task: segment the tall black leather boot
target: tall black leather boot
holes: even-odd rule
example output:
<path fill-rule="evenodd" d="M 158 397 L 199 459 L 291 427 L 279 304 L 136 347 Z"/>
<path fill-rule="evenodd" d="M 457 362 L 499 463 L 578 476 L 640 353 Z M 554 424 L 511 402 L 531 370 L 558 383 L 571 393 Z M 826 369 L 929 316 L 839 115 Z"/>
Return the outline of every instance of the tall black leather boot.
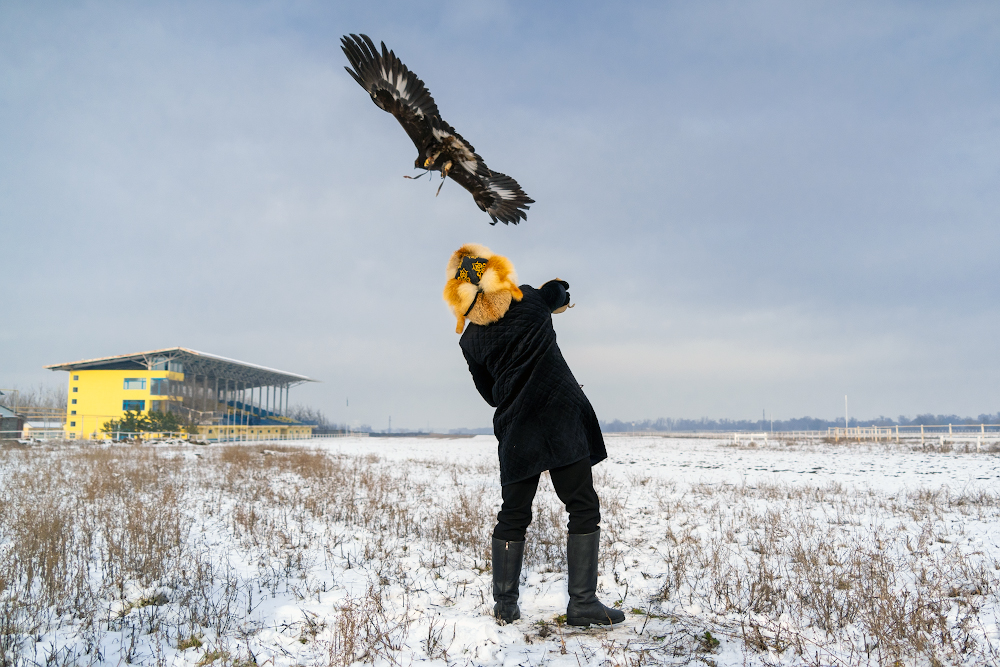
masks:
<path fill-rule="evenodd" d="M 604 606 L 596 596 L 598 577 L 598 561 L 600 529 L 590 534 L 569 534 L 567 544 L 569 602 L 566 615 L 568 624 L 573 626 L 610 625 L 623 622 L 626 618 L 622 611 Z"/>
<path fill-rule="evenodd" d="M 492 545 L 493 594 L 495 602 L 494 615 L 503 624 L 511 623 L 520 618 L 520 611 L 517 603 L 519 595 L 519 582 L 525 542 L 506 541 L 493 538 Z"/>

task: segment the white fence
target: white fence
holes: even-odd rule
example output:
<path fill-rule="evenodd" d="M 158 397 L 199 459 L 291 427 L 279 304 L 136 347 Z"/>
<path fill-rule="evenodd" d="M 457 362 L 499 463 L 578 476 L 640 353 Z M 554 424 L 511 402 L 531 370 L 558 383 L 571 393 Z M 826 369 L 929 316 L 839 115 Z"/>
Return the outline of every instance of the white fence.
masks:
<path fill-rule="evenodd" d="M 824 431 L 745 431 L 737 432 L 713 431 L 691 432 L 669 431 L 640 431 L 603 433 L 605 437 L 697 438 L 704 439 L 730 439 L 737 444 L 741 442 L 761 442 L 803 439 L 828 439 L 835 442 L 846 441 L 900 442 L 904 441 L 937 442 L 941 444 L 961 442 L 982 444 L 1000 442 L 1000 424 L 944 424 L 940 425 L 877 426 L 844 428 L 832 427 Z"/>
<path fill-rule="evenodd" d="M 895 441 L 919 439 L 922 444 L 929 439 L 937 439 L 943 444 L 947 435 L 947 441 L 986 442 L 1000 439 L 1000 424 L 944 424 L 940 425 L 914 425 L 879 427 L 830 428 L 827 432 L 827 436 L 837 441 L 841 439 L 850 440 Z"/>
<path fill-rule="evenodd" d="M 93 433 L 90 438 L 72 440 L 93 441 L 125 441 L 142 442 L 166 440 L 180 440 L 203 443 L 230 442 L 254 442 L 295 441 L 351 437 L 368 437 L 368 432 L 356 432 L 325 434 L 283 435 L 248 433 L 208 437 L 180 432 L 116 432 L 112 433 Z M 21 431 L 0 431 L 0 440 L 57 441 L 70 441 L 64 429 L 34 429 L 30 430 L 27 438 L 23 438 Z"/>
<path fill-rule="evenodd" d="M 34 428 L 28 429 L 27 439 L 40 440 L 40 441 L 49 440 L 66 440 L 66 435 L 64 430 L 61 426 L 57 428 Z M 24 438 L 23 431 L 0 431 L 0 440 L 20 440 Z"/>

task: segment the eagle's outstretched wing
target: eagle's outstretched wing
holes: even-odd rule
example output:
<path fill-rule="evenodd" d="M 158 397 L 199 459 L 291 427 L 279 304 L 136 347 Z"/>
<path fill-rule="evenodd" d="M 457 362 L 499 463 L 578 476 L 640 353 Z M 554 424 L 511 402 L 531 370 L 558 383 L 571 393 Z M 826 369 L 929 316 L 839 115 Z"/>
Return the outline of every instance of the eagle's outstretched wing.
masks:
<path fill-rule="evenodd" d="M 436 104 L 423 82 L 413 73 L 382 43 L 380 52 L 368 36 L 351 34 L 342 38 L 342 48 L 353 68 L 344 67 L 358 83 L 368 91 L 376 105 L 396 117 L 419 151 L 415 167 L 442 172 L 442 177 L 449 176 L 470 192 L 480 209 L 488 213 L 494 225 L 497 221 L 516 224 L 526 217 L 526 212 L 533 200 L 528 197 L 513 178 L 489 169 L 471 144 L 440 117 Z"/>
<path fill-rule="evenodd" d="M 345 67 L 348 72 L 370 95 L 376 105 L 395 116 L 419 150 L 431 130 L 431 119 L 440 117 L 437 106 L 423 82 L 413 73 L 382 43 L 381 55 L 368 35 L 353 35 L 342 37 L 342 49 L 355 70 Z"/>

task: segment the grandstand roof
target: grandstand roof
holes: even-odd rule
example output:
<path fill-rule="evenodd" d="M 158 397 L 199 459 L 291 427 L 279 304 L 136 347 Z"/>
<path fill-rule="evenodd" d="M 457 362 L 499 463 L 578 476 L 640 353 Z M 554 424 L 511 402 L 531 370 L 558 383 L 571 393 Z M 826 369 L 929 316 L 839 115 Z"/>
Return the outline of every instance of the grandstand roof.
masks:
<path fill-rule="evenodd" d="M 220 356 L 181 347 L 174 347 L 130 354 L 113 356 L 45 366 L 45 368 L 56 371 L 91 370 L 155 370 L 152 366 L 170 362 L 179 362 L 183 368 L 182 372 L 244 383 L 252 387 L 263 386 L 291 386 L 302 383 L 318 381 L 308 377 Z"/>

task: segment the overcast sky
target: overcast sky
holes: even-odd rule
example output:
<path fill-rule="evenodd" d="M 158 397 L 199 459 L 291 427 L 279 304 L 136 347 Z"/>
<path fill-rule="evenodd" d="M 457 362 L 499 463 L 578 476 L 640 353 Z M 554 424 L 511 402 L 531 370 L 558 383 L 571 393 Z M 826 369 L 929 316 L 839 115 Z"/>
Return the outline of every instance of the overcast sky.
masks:
<path fill-rule="evenodd" d="M 476 393 L 441 293 L 449 254 L 464 242 L 479 242 L 512 259 L 524 283 L 566 278 L 577 306 L 554 320 L 562 350 L 602 420 L 671 417 L 841 417 L 846 394 L 854 416 L 997 412 L 1000 397 L 1000 4 L 982 3 L 606 2 L 13 2 L 0 0 L 0 387 L 64 383 L 67 375 L 41 369 L 46 364 L 181 345 L 321 379 L 292 391 L 291 400 L 321 409 L 334 421 L 435 429 L 488 426 L 493 412 Z M 474 144 L 491 168 L 512 175 L 535 200 L 526 223 L 493 227 L 458 184 L 405 180 L 417 151 L 399 126 L 347 74 L 338 38 L 351 31 L 384 41 L 427 84 L 445 119 Z"/>

